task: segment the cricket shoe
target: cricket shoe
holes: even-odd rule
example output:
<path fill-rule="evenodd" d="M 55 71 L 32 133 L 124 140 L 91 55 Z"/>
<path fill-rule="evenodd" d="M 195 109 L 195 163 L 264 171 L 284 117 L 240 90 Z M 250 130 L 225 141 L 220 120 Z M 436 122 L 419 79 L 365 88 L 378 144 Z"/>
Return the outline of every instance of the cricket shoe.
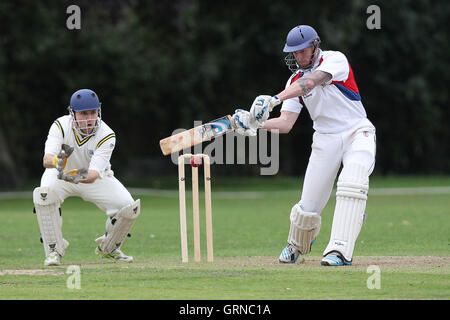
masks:
<path fill-rule="evenodd" d="M 338 252 L 336 251 L 332 251 L 324 257 L 321 261 L 321 265 L 326 266 L 337 266 L 350 265 L 353 263 L 350 261 L 346 261 L 344 257 Z"/>
<path fill-rule="evenodd" d="M 293 245 L 289 243 L 283 250 L 280 255 L 279 260 L 280 263 L 295 263 L 300 255 L 301 255 L 301 252 Z M 315 237 L 311 242 L 311 246 L 315 241 Z"/>
<path fill-rule="evenodd" d="M 49 266 L 55 266 L 60 265 L 60 263 L 61 255 L 56 252 L 51 252 L 46 258 L 44 261 L 44 265 Z"/>
<path fill-rule="evenodd" d="M 279 258 L 279 262 L 282 263 L 295 263 L 300 255 L 301 254 L 299 250 L 293 245 L 292 244 L 288 244 L 282 251 Z"/>
<path fill-rule="evenodd" d="M 120 249 L 116 249 L 112 251 L 112 252 L 108 254 L 103 252 L 100 248 L 101 247 L 97 247 L 95 250 L 95 253 L 101 257 L 103 258 L 110 259 L 115 261 L 128 262 L 133 262 L 133 260 L 134 260 L 132 256 L 128 256 L 123 253 Z"/>

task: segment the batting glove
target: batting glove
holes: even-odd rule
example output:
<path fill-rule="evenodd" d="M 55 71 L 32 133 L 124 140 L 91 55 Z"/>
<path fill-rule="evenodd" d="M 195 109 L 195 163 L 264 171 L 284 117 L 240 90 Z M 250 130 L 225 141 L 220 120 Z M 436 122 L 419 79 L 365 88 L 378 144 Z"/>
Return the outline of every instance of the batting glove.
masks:
<path fill-rule="evenodd" d="M 237 109 L 231 119 L 231 125 L 235 131 L 239 134 L 246 136 L 256 136 L 257 132 L 256 124 L 255 123 L 250 121 L 250 113 L 247 111 L 241 109 Z"/>
<path fill-rule="evenodd" d="M 269 117 L 269 115 L 273 108 L 281 103 L 281 100 L 277 96 L 261 95 L 256 97 L 254 101 L 250 110 L 251 121 L 256 123 L 257 128 L 261 128 L 264 126 L 265 122 Z"/>

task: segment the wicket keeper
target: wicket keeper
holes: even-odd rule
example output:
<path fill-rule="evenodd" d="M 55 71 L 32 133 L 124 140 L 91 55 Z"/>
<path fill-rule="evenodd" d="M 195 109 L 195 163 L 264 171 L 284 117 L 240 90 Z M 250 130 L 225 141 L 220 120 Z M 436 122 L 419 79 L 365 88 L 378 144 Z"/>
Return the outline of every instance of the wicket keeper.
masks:
<path fill-rule="evenodd" d="M 283 263 L 295 263 L 300 255 L 309 253 L 321 227 L 321 213 L 330 197 L 334 182 L 342 165 L 337 182 L 336 203 L 333 219 L 330 240 L 323 253 L 322 265 L 327 266 L 351 265 L 356 241 L 363 223 L 369 186 L 369 176 L 372 172 L 375 164 L 376 138 L 374 125 L 368 120 L 352 69 L 345 55 L 338 51 L 324 51 L 320 49 L 320 39 L 317 33 L 311 26 L 299 25 L 289 31 L 283 51 L 287 53 L 285 61 L 292 73 L 284 90 L 275 96 L 261 95 L 256 98 L 250 111 L 237 110 L 231 120 L 237 132 L 246 135 L 255 135 L 258 129 L 277 130 L 281 133 L 289 133 L 303 108 L 307 109 L 313 121 L 314 132 L 312 142 L 312 149 L 305 175 L 302 193 L 300 201 L 292 207 L 290 218 L 290 227 L 287 246 L 282 250 L 279 261 Z M 283 102 L 279 118 L 267 119 L 273 107 Z"/>
<path fill-rule="evenodd" d="M 93 203 L 107 214 L 106 225 L 106 232 L 100 237 L 96 239 L 97 245 L 95 251 L 99 256 L 117 261 L 132 262 L 134 257 L 125 255 L 119 248 L 131 230 L 134 223 L 140 212 L 140 199 L 135 201 L 127 190 L 115 176 L 111 168 L 110 159 L 116 143 L 116 135 L 101 118 L 101 104 L 97 95 L 94 91 L 87 89 L 82 89 L 75 92 L 70 99 L 69 114 L 56 119 L 51 126 L 45 144 L 43 163 L 45 170 L 41 179 L 40 187 L 34 188 L 33 199 L 45 254 L 44 265 L 58 265 L 69 244 L 62 234 L 62 216 L 61 205 L 65 199 L 71 196 L 76 196 Z"/>

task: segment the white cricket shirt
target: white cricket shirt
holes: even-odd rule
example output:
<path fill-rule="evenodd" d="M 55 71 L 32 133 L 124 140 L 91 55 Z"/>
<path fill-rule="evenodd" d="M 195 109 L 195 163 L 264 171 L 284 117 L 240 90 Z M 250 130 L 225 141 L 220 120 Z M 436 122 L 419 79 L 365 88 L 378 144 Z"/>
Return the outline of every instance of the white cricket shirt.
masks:
<path fill-rule="evenodd" d="M 115 134 L 105 122 L 101 121 L 100 126 L 95 135 L 83 139 L 77 135 L 72 126 L 72 119 L 70 115 L 66 115 L 59 118 L 51 125 L 47 139 L 45 143 L 45 149 L 44 154 L 58 154 L 61 150 L 61 144 L 67 144 L 75 149 L 68 159 L 65 170 L 78 169 L 84 168 L 97 171 L 102 178 L 105 173 L 111 169 L 110 160 L 116 141 Z"/>
<path fill-rule="evenodd" d="M 343 53 L 336 51 L 320 51 L 314 66 L 311 70 L 305 71 L 300 69 L 291 76 L 286 84 L 286 88 L 298 79 L 310 74 L 316 70 L 320 70 L 328 73 L 332 75 L 332 79 L 325 84 L 316 87 L 305 96 L 288 99 L 284 101 L 281 110 L 300 113 L 304 105 L 307 108 L 313 122 L 313 126 L 314 130 L 320 133 L 338 133 L 346 130 L 360 123 L 363 126 L 373 126 L 368 119 L 359 94 L 359 91 L 354 78 L 353 72 L 347 59 Z"/>

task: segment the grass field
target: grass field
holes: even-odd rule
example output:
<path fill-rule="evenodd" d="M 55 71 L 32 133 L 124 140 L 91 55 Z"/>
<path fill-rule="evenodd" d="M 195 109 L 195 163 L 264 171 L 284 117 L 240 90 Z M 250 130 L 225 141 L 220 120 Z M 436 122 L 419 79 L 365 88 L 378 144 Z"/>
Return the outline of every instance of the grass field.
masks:
<path fill-rule="evenodd" d="M 141 199 L 142 210 L 129 239 L 121 246 L 124 252 L 134 256 L 135 262 L 131 264 L 114 263 L 100 259 L 94 254 L 95 244 L 94 239 L 104 233 L 105 214 L 93 205 L 78 198 L 68 198 L 63 205 L 63 232 L 70 245 L 60 267 L 47 267 L 43 265 L 44 257 L 36 217 L 32 212 L 31 190 L 25 196 L 10 194 L 0 199 L 0 300 L 43 299 L 101 300 L 105 299 L 186 300 L 293 300 L 342 299 L 346 300 L 405 299 L 450 299 L 449 241 L 450 201 L 450 177 L 373 177 L 366 212 L 368 216 L 357 242 L 352 266 L 332 268 L 320 266 L 321 254 L 329 239 L 333 210 L 335 202 L 333 195 L 323 213 L 321 233 L 312 248 L 312 252 L 294 265 L 280 265 L 277 259 L 286 242 L 291 206 L 299 200 L 301 179 L 263 177 L 241 180 L 217 177 L 213 182 L 214 263 L 181 263 L 178 200 L 175 178 L 158 182 L 164 190 L 129 188 Z M 70 289 L 67 284 L 73 278 L 66 272 L 71 265 L 79 266 L 80 289 Z M 369 278 L 376 275 L 367 268 L 374 265 L 379 268 L 379 289 L 368 286 Z M 204 219 L 202 216 L 202 254 L 205 259 Z M 192 231 L 192 218 L 188 215 L 188 228 Z M 129 187 L 146 187 L 141 183 Z M 193 235 L 190 231 L 189 240 L 191 245 Z M 194 250 L 190 245 L 190 260 Z M 188 209 L 191 208 L 188 194 Z"/>

